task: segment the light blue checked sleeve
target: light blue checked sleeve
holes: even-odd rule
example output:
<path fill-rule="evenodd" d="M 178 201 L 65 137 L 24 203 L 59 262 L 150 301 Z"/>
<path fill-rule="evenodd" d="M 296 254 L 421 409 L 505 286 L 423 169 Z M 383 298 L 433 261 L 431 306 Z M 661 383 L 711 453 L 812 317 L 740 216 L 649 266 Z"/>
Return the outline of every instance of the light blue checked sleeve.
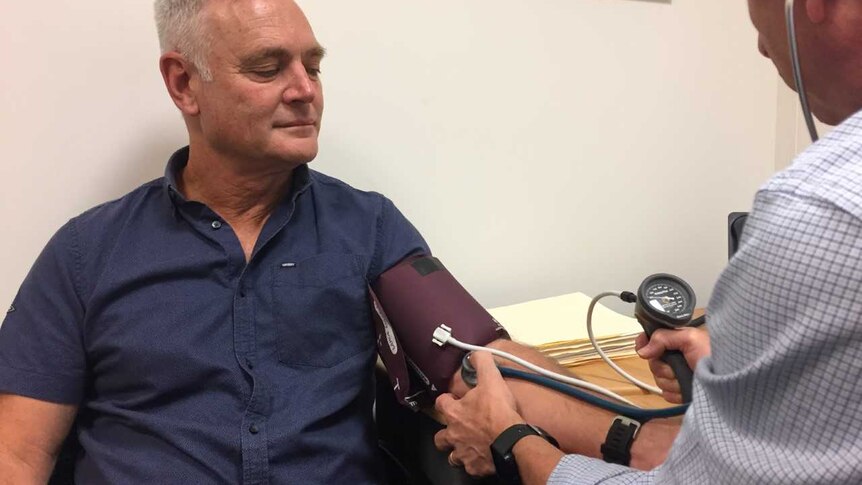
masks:
<path fill-rule="evenodd" d="M 738 252 L 718 280 L 708 311 L 713 355 L 697 365 L 694 388 L 694 402 L 685 417 L 684 424 L 665 464 L 647 473 L 579 456 L 566 456 L 552 473 L 550 484 L 862 484 L 862 258 L 862 114 L 857 114 L 801 155 L 790 168 L 776 175 L 758 192 Z"/>

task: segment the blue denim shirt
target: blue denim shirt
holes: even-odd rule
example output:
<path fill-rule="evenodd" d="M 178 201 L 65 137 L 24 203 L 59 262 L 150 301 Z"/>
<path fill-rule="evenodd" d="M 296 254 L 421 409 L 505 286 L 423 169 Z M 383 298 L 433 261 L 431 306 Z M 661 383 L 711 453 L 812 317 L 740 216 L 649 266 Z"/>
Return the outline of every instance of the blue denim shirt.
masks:
<path fill-rule="evenodd" d="M 174 154 L 163 178 L 146 184 L 119 200 L 101 205 L 71 220 L 53 237 L 30 271 L 0 329 L 0 391 L 79 406 L 78 435 L 84 451 L 77 459 L 77 483 L 375 483 L 380 478 L 372 416 L 375 343 L 366 284 L 404 257 L 429 250 L 419 234 L 386 197 L 362 191 L 302 166 L 295 170 L 293 188 L 266 222 L 249 263 L 232 228 L 204 204 L 187 200 L 175 189 L 175 176 L 188 161 L 188 148 Z"/>

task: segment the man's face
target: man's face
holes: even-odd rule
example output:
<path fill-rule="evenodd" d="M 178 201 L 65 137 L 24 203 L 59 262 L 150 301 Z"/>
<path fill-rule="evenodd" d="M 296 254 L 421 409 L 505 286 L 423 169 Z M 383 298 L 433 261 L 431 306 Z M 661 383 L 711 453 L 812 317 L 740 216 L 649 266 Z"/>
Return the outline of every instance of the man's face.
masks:
<path fill-rule="evenodd" d="M 823 26 L 815 27 L 808 16 L 805 0 L 797 0 L 795 7 L 798 46 L 801 60 L 803 77 L 811 110 L 821 121 L 830 124 L 838 124 L 858 109 L 858 104 L 849 105 L 840 95 L 839 91 L 835 89 L 833 80 L 840 74 L 836 69 L 835 54 L 829 50 L 829 42 L 824 39 Z M 785 0 L 748 0 L 749 11 L 752 22 L 759 33 L 758 46 L 761 53 L 771 59 L 782 78 L 788 86 L 795 90 L 795 85 L 785 17 Z"/>
<path fill-rule="evenodd" d="M 213 77 L 212 82 L 199 82 L 197 99 L 200 112 L 198 118 L 205 143 L 214 151 L 236 159 L 267 164 L 289 162 L 285 168 L 311 161 L 318 152 L 318 138 L 323 108 L 322 86 L 319 77 L 323 53 L 305 16 L 292 0 L 254 0 L 240 1 L 222 0 L 209 3 L 203 13 L 209 39 L 207 60 Z"/>
<path fill-rule="evenodd" d="M 759 34 L 758 41 L 758 47 L 761 54 L 772 60 L 782 78 L 789 87 L 794 88 L 793 74 L 787 35 L 784 6 L 784 0 L 748 0 L 749 13 L 753 24 Z"/>

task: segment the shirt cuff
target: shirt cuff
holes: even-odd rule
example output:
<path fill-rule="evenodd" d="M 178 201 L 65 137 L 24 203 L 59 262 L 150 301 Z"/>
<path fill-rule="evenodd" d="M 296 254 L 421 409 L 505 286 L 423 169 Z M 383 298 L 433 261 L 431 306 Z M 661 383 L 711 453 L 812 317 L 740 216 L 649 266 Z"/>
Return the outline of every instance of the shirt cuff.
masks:
<path fill-rule="evenodd" d="M 548 485 L 594 484 L 605 483 L 651 483 L 654 475 L 658 469 L 648 472 L 644 472 L 620 465 L 607 463 L 598 459 L 577 455 L 566 455 L 560 461 L 553 471 L 548 481 Z"/>

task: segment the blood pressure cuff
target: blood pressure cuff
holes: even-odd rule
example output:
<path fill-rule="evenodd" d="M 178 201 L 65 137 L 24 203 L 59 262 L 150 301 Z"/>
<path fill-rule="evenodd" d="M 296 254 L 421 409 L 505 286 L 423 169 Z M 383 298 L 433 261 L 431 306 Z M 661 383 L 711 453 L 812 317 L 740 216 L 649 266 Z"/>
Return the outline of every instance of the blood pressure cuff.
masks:
<path fill-rule="evenodd" d="M 440 393 L 447 392 L 452 375 L 459 369 L 464 351 L 450 345 L 439 346 L 432 341 L 434 332 L 441 324 L 451 328 L 452 336 L 462 342 L 482 346 L 500 338 L 509 338 L 508 333 L 457 281 L 437 258 L 422 255 L 408 258 L 382 274 L 370 288 L 373 318 L 376 326 L 378 352 L 388 372 L 397 399 L 401 403 L 415 410 L 421 405 L 431 403 Z"/>

